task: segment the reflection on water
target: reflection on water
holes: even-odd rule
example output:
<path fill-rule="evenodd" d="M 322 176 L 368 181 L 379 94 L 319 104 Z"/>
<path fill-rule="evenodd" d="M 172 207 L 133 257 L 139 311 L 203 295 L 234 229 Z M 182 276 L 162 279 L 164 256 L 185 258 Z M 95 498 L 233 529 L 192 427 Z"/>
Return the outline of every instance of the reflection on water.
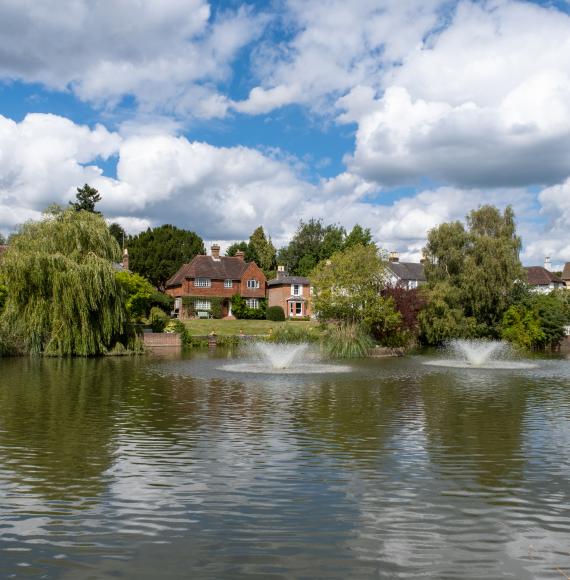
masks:
<path fill-rule="evenodd" d="M 567 360 L 539 361 L 534 369 L 500 372 L 424 366 L 423 357 L 355 362 L 349 374 L 232 374 L 223 368 L 232 362 L 232 354 L 219 350 L 214 354 L 102 360 L 0 360 L 0 569 L 6 578 L 252 578 L 372 578 L 558 578 L 570 568 L 570 372 Z"/>

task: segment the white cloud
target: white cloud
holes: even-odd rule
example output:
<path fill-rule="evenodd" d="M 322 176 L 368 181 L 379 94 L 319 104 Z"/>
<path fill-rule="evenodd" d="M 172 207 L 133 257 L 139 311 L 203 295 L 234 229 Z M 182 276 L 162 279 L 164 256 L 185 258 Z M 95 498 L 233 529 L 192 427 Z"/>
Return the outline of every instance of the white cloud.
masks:
<path fill-rule="evenodd" d="M 258 35 L 263 28 L 265 17 L 255 15 L 247 8 L 243 7 L 234 12 L 220 12 L 212 19 L 209 4 L 204 0 L 120 0 L 111 4 L 81 0 L 20 0 L 0 3 L 0 77 L 40 83 L 58 90 L 70 89 L 82 99 L 111 107 L 127 95 L 134 95 L 143 111 L 160 110 L 206 117 L 223 116 L 226 111 L 225 98 L 217 93 L 212 84 L 228 78 L 231 73 L 230 65 L 238 50 Z"/>

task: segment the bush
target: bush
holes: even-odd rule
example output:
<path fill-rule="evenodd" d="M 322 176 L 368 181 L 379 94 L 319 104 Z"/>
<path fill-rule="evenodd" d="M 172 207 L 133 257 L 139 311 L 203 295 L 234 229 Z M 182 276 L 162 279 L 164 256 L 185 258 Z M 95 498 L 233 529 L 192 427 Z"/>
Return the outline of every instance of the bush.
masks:
<path fill-rule="evenodd" d="M 345 323 L 337 325 L 333 325 L 328 328 L 323 339 L 323 350 L 332 358 L 359 358 L 366 357 L 373 344 L 371 337 L 360 325 L 353 323 Z"/>
<path fill-rule="evenodd" d="M 191 335 L 189 331 L 184 323 L 177 319 L 171 319 L 167 324 L 164 329 L 164 333 L 177 333 L 181 335 L 181 338 L 184 345 L 192 345 L 192 340 Z"/>
<path fill-rule="evenodd" d="M 281 306 L 272 306 L 267 308 L 266 315 L 266 319 L 272 321 L 285 321 L 285 312 Z"/>
<path fill-rule="evenodd" d="M 250 319 L 261 320 L 265 319 L 266 313 L 266 305 L 267 301 L 266 298 L 259 298 L 259 308 L 256 309 L 247 307 L 246 303 L 246 299 L 237 294 L 232 297 L 232 314 L 238 319 Z"/>
<path fill-rule="evenodd" d="M 157 307 L 153 307 L 150 312 L 149 319 L 150 324 L 153 332 L 163 332 L 164 329 L 169 321 L 168 315 L 161 309 Z"/>
<path fill-rule="evenodd" d="M 289 323 L 276 328 L 269 338 L 270 342 L 281 343 L 291 343 L 314 342 L 318 341 L 319 336 L 317 332 L 310 328 L 289 325 Z"/>

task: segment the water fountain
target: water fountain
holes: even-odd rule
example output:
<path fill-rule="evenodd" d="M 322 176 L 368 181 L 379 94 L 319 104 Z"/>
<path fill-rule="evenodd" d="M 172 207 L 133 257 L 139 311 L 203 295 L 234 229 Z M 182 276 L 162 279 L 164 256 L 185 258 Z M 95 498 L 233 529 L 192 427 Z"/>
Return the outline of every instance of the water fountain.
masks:
<path fill-rule="evenodd" d="M 509 370 L 535 368 L 538 365 L 522 360 L 514 360 L 515 354 L 510 344 L 504 341 L 482 340 L 452 340 L 446 346 L 443 352 L 452 354 L 455 358 L 444 358 L 432 360 L 424 363 L 425 365 L 464 368 L 493 369 L 502 369 Z"/>
<path fill-rule="evenodd" d="M 224 365 L 220 370 L 243 373 L 284 374 L 304 374 L 349 372 L 353 369 L 348 365 L 328 364 L 321 362 L 318 353 L 310 349 L 308 343 L 292 344 L 257 342 L 246 347 L 245 351 L 246 359 L 242 362 Z"/>

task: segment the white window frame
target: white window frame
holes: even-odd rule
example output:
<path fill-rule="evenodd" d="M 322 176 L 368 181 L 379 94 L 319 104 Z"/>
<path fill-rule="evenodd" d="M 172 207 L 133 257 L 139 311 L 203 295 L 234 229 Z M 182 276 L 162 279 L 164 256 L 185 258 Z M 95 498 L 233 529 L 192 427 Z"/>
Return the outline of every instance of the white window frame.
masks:
<path fill-rule="evenodd" d="M 289 316 L 292 317 L 299 317 L 303 316 L 303 302 L 297 301 L 290 301 L 289 304 Z M 300 305 L 299 312 L 297 312 L 297 305 Z"/>
<path fill-rule="evenodd" d="M 258 309 L 259 307 L 259 299 L 257 298 L 248 298 L 245 300 L 247 308 Z"/>
<path fill-rule="evenodd" d="M 174 303 L 174 310 L 180 310 L 180 309 L 182 305 L 182 300 L 180 297 L 176 297 Z"/>
<path fill-rule="evenodd" d="M 302 285 L 300 284 L 291 284 L 291 295 L 294 296 L 301 296 L 302 294 Z"/>
<path fill-rule="evenodd" d="M 210 311 L 211 309 L 211 301 L 206 299 L 196 299 L 194 303 L 194 307 L 196 311 Z"/>
<path fill-rule="evenodd" d="M 224 282 L 224 288 L 232 288 L 233 286 L 233 280 L 231 279 L 225 279 Z"/>
<path fill-rule="evenodd" d="M 250 289 L 259 289 L 260 285 L 259 281 L 255 279 L 251 279 L 247 280 L 247 288 Z"/>
<path fill-rule="evenodd" d="M 198 278 L 194 278 L 194 287 L 206 288 L 210 288 L 211 286 L 211 279 L 207 278 L 203 278 L 202 277 Z"/>

